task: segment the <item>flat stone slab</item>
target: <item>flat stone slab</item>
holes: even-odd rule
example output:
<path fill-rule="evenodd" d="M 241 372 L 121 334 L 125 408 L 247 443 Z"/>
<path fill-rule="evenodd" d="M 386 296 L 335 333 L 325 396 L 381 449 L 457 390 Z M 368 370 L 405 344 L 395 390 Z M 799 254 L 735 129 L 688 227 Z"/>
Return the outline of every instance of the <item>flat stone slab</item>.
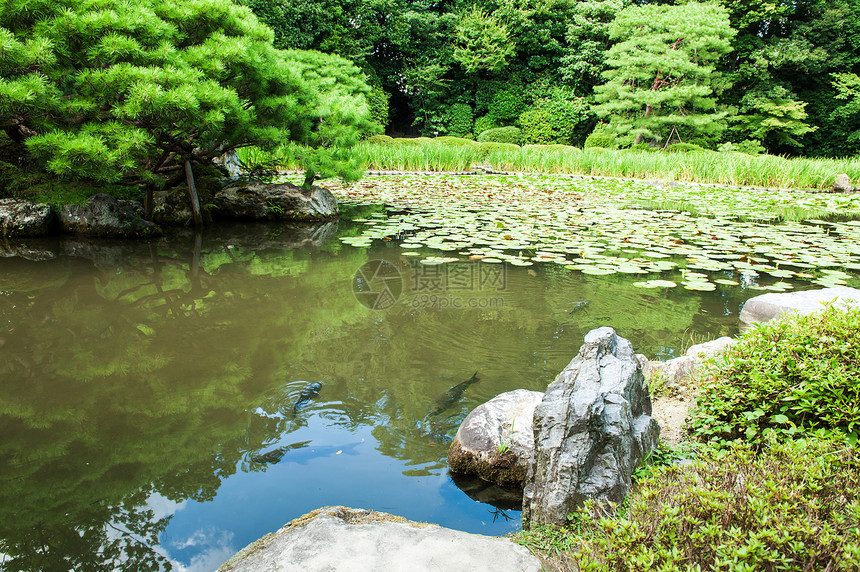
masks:
<path fill-rule="evenodd" d="M 742 325 L 747 327 L 755 323 L 761 323 L 794 314 L 807 314 L 823 310 L 825 303 L 834 302 L 838 305 L 860 305 L 860 290 L 853 288 L 841 286 L 828 288 L 787 293 L 770 293 L 754 297 L 746 301 L 739 316 Z"/>
<path fill-rule="evenodd" d="M 373 570 L 421 572 L 426 571 L 491 572 L 542 571 L 541 562 L 524 548 L 505 538 L 483 536 L 453 530 L 430 524 L 412 522 L 404 518 L 384 513 L 338 506 L 321 508 L 297 519 L 243 549 L 220 567 L 217 572 L 265 572 L 312 571 L 363 572 Z"/>

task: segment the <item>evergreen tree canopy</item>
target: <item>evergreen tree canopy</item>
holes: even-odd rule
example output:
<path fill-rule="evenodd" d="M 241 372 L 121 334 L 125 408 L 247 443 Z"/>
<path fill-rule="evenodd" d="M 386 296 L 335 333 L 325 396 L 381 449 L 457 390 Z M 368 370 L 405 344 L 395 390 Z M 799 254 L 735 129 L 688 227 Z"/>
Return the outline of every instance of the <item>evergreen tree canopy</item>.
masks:
<path fill-rule="evenodd" d="M 606 83 L 595 88 L 596 99 L 600 103 L 594 110 L 601 116 L 610 116 L 610 121 L 622 135 L 660 139 L 667 137 L 673 127 L 687 127 L 687 132 L 709 134 L 721 129 L 725 113 L 717 112 L 715 95 L 723 89 L 715 64 L 719 57 L 730 51 L 730 41 L 734 34 L 725 9 L 716 5 L 691 2 L 683 5 L 654 5 L 632 6 L 621 11 L 609 27 L 610 37 L 621 41 L 607 51 Z"/>
<path fill-rule="evenodd" d="M 331 159 L 331 149 L 354 143 L 369 126 L 363 76 L 354 65 L 338 57 L 314 53 L 277 51 L 272 45 L 273 33 L 247 9 L 225 0 L 190 0 L 178 3 L 165 0 L 6 0 L 0 6 L 0 127 L 14 144 L 20 160 L 31 160 L 61 178 L 158 186 L 177 179 L 186 161 L 205 165 L 226 151 L 253 144 L 268 150 L 291 140 L 318 150 L 308 154 L 308 167 L 319 172 L 321 164 L 331 171 L 325 175 L 341 174 L 341 163 Z"/>

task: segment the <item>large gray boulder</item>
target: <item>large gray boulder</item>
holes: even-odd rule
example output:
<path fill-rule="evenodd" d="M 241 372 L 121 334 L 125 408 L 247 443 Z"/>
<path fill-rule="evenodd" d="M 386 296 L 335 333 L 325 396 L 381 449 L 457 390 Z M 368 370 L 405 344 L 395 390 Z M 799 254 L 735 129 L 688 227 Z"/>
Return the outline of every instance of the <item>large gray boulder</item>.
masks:
<path fill-rule="evenodd" d="M 187 186 L 180 186 L 153 193 L 153 208 L 152 219 L 157 225 L 172 226 L 193 225 L 194 219 Z M 210 222 L 209 210 L 205 206 L 201 208 L 204 222 Z"/>
<path fill-rule="evenodd" d="M 530 467 L 523 502 L 523 523 L 565 525 L 568 514 L 589 498 L 601 504 L 622 502 L 630 487 L 633 472 L 656 446 L 659 435 L 659 425 L 651 416 L 651 402 L 639 361 L 635 358 L 631 342 L 617 336 L 612 328 L 604 327 L 589 331 L 578 354 L 548 388 L 542 401 L 535 410 L 534 423 L 535 444 L 534 461 Z"/>
<path fill-rule="evenodd" d="M 0 236 L 7 237 L 42 237 L 52 234 L 56 226 L 56 218 L 52 208 L 48 205 L 41 204 L 30 201 L 10 198 L 0 199 Z"/>
<path fill-rule="evenodd" d="M 156 225 L 143 219 L 143 210 L 141 205 L 133 201 L 119 200 L 109 194 L 95 194 L 84 204 L 73 204 L 63 206 L 57 214 L 61 231 L 90 236 L 120 238 L 144 238 L 162 235 L 161 229 Z"/>
<path fill-rule="evenodd" d="M 314 186 L 309 192 L 289 183 L 266 184 L 257 182 L 236 182 L 216 193 L 213 201 L 214 205 L 213 217 L 221 219 L 246 220 L 284 220 L 307 221 L 329 220 L 338 216 L 337 199 L 326 189 Z"/>
<path fill-rule="evenodd" d="M 836 287 L 787 293 L 770 293 L 754 297 L 746 301 L 739 316 L 743 328 L 756 323 L 763 323 L 775 319 L 796 314 L 807 314 L 823 310 L 826 303 L 834 303 L 838 306 L 848 305 L 853 306 L 860 304 L 860 290 L 853 288 L 841 286 Z"/>
<path fill-rule="evenodd" d="M 487 572 L 542 571 L 541 563 L 524 548 L 505 538 L 489 537 L 449 529 L 430 524 L 412 522 L 400 517 L 378 512 L 337 507 L 326 507 L 304 515 L 243 549 L 220 567 L 217 572 L 289 572 L 324 571 L 341 572 L 388 571 L 428 572 L 432 571 Z"/>
<path fill-rule="evenodd" d="M 448 462 L 450 470 L 455 473 L 476 475 L 487 481 L 505 487 L 520 488 L 524 486 L 534 447 L 533 418 L 535 408 L 543 398 L 544 393 L 522 389 L 503 393 L 472 410 L 460 425 L 454 441 L 449 449 Z"/>

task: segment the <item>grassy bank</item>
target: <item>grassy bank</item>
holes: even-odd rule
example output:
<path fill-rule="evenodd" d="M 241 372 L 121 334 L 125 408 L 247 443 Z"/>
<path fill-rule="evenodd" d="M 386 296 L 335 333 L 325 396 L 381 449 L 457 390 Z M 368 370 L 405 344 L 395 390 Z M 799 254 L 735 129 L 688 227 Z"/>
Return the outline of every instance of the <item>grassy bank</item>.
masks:
<path fill-rule="evenodd" d="M 773 323 L 749 331 L 724 357 L 702 374 L 696 408 L 692 412 L 691 437 L 700 444 L 688 443 L 686 463 L 667 462 L 678 456 L 660 450 L 661 466 L 640 469 L 637 488 L 618 511 L 605 517 L 588 506 L 571 515 L 569 527 L 536 527 L 518 534 L 517 539 L 558 570 L 625 571 L 663 570 L 668 571 L 705 570 L 770 571 L 818 570 L 845 571 L 860 570 L 860 449 L 856 444 L 860 423 L 858 400 L 860 368 L 860 311 L 829 308 L 823 312 Z"/>
<path fill-rule="evenodd" d="M 486 166 L 498 171 L 672 180 L 733 186 L 750 186 L 793 189 L 828 189 L 838 173 L 847 173 L 854 182 L 860 180 L 860 159 L 831 159 L 789 158 L 767 155 L 751 155 L 710 151 L 691 151 L 685 152 L 634 150 L 585 149 L 556 145 L 528 145 L 523 147 L 500 143 L 480 143 L 451 137 L 407 139 L 378 138 L 361 143 L 353 151 L 368 170 L 426 171 L 437 172 L 465 171 L 474 166 Z M 277 157 L 282 168 L 301 168 L 293 149 L 285 148 Z M 245 162 L 260 159 L 259 151 L 244 149 L 239 154 Z"/>

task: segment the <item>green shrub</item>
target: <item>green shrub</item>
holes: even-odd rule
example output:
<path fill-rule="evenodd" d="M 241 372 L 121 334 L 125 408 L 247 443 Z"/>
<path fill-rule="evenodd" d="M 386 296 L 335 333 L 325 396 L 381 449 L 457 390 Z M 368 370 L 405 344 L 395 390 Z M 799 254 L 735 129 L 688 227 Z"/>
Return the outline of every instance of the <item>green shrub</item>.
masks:
<path fill-rule="evenodd" d="M 478 135 L 478 141 L 482 143 L 488 142 L 509 143 L 519 145 L 522 140 L 522 133 L 521 129 L 511 126 L 486 130 Z"/>
<path fill-rule="evenodd" d="M 659 468 L 639 483 L 638 491 L 631 494 L 627 513 L 598 518 L 593 507 L 586 507 L 571 516 L 571 528 L 540 527 L 518 534 L 518 541 L 543 554 L 560 553 L 566 568 L 587 571 L 660 571 L 670 572 L 694 570 L 771 571 L 817 570 L 848 571 L 860 569 L 860 450 L 846 445 L 843 439 L 817 435 L 810 439 L 775 442 L 759 456 L 749 445 L 735 444 L 725 450 L 706 448 L 692 462 Z"/>
<path fill-rule="evenodd" d="M 599 125 L 585 140 L 584 144 L 584 148 L 601 148 L 608 149 L 615 148 L 617 144 L 615 136 L 604 127 Z"/>
<path fill-rule="evenodd" d="M 477 143 L 473 140 L 465 138 L 460 137 L 448 136 L 441 136 L 434 139 L 436 143 L 452 146 L 477 146 Z"/>
<path fill-rule="evenodd" d="M 490 129 L 493 129 L 502 126 L 492 118 L 488 116 L 484 116 L 476 119 L 473 127 L 474 133 L 479 134 Z"/>
<path fill-rule="evenodd" d="M 708 371 L 692 414 L 691 429 L 701 439 L 725 441 L 741 437 L 758 444 L 765 432 L 775 430 L 782 434 L 792 434 L 815 428 L 844 431 L 855 439 L 860 429 L 860 309 L 839 309 L 829 305 L 823 311 L 803 316 L 794 316 L 761 325 L 745 333 L 741 341 L 725 352 L 722 358 Z"/>
<path fill-rule="evenodd" d="M 474 116 L 472 108 L 470 105 L 462 103 L 455 103 L 447 108 L 443 115 L 443 129 L 445 133 L 458 137 L 470 136 L 472 133 Z"/>
<path fill-rule="evenodd" d="M 384 90 L 381 86 L 376 85 L 372 85 L 370 90 L 366 95 L 368 105 L 370 109 L 371 120 L 378 126 L 376 131 L 381 133 L 389 123 L 390 118 L 389 113 L 389 106 L 390 94 Z"/>
<path fill-rule="evenodd" d="M 423 146 L 428 144 L 432 144 L 434 139 L 429 137 L 417 137 L 413 138 L 398 138 L 394 139 L 395 143 L 402 146 Z"/>
<path fill-rule="evenodd" d="M 502 125 L 514 122 L 517 118 L 526 108 L 526 100 L 522 88 L 508 88 L 495 94 L 489 106 L 487 116 L 497 123 Z"/>
<path fill-rule="evenodd" d="M 555 142 L 555 134 L 551 124 L 551 117 L 549 111 L 543 108 L 531 108 L 522 113 L 518 118 L 518 122 L 522 130 L 523 141 L 534 144 L 549 144 Z"/>
<path fill-rule="evenodd" d="M 369 143 L 384 145 L 394 145 L 398 142 L 392 137 L 387 135 L 381 134 L 377 134 L 369 137 L 365 140 Z"/>

